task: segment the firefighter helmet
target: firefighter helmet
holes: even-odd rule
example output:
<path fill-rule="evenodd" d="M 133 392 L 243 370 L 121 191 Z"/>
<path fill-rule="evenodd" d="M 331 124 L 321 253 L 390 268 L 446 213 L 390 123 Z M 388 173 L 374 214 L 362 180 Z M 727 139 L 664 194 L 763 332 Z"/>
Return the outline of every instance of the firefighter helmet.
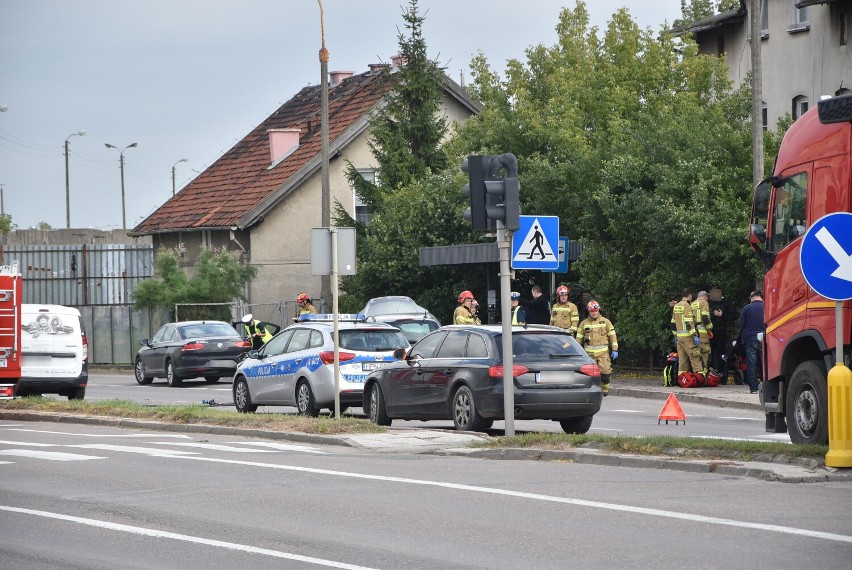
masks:
<path fill-rule="evenodd" d="M 598 302 L 594 300 L 588 302 L 587 306 L 587 310 L 590 311 L 598 311 L 600 310 L 600 306 Z"/>
<path fill-rule="evenodd" d="M 570 294 L 570 289 L 567 285 L 562 285 L 557 288 L 556 292 L 557 296 L 561 295 L 563 293 L 567 295 Z"/>
<path fill-rule="evenodd" d="M 305 293 L 301 293 L 297 296 L 296 300 L 298 304 L 303 304 L 309 301 L 309 296 Z"/>
<path fill-rule="evenodd" d="M 458 298 L 458 302 L 461 303 L 468 299 L 474 299 L 474 295 L 468 290 L 464 290 L 466 291 L 461 292 Z"/>

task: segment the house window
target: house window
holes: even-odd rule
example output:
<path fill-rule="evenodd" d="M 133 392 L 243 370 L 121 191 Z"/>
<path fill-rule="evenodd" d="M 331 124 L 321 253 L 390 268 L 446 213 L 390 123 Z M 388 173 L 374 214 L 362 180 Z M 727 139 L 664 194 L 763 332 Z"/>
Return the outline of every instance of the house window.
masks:
<path fill-rule="evenodd" d="M 767 105 L 764 101 L 762 104 L 761 116 L 762 114 L 762 127 L 764 131 L 768 130 L 768 110 Z"/>
<path fill-rule="evenodd" d="M 761 0 L 760 5 L 760 18 L 761 38 L 766 38 L 769 36 L 768 7 L 768 0 Z"/>
<path fill-rule="evenodd" d="M 368 206 L 363 203 L 358 195 L 353 190 L 355 217 L 356 222 L 367 225 L 369 223 L 370 215 Z M 375 184 L 377 179 L 376 176 L 376 171 L 372 169 L 359 169 L 358 173 L 368 182 Z"/>
<path fill-rule="evenodd" d="M 790 0 L 791 24 L 788 30 L 790 32 L 804 31 L 809 29 L 808 14 L 807 6 L 799 8 L 795 4 L 800 0 Z"/>
<path fill-rule="evenodd" d="M 792 100 L 792 114 L 794 121 L 806 113 L 809 107 L 808 98 L 803 95 L 799 95 Z"/>

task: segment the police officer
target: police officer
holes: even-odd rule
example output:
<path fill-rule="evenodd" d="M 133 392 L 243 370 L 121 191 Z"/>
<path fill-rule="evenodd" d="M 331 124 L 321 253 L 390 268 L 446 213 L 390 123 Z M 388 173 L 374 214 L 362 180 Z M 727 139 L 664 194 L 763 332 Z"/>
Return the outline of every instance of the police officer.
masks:
<path fill-rule="evenodd" d="M 670 327 L 677 342 L 678 360 L 678 378 L 683 373 L 691 371 L 697 374 L 701 374 L 702 366 L 700 359 L 700 341 L 698 332 L 695 328 L 692 309 L 692 294 L 690 289 L 684 289 L 681 301 L 674 304 Z"/>
<path fill-rule="evenodd" d="M 520 293 L 512 290 L 511 295 L 511 307 L 512 325 L 526 326 L 526 313 L 524 308 L 519 305 L 520 297 Z"/>
<path fill-rule="evenodd" d="M 469 290 L 465 290 L 459 295 L 458 300 L 459 305 L 455 310 L 453 317 L 453 324 L 478 324 L 478 320 L 473 310 L 473 304 L 475 300 L 474 296 Z"/>
<path fill-rule="evenodd" d="M 618 344 L 616 332 L 611 322 L 606 318 L 600 315 L 600 305 L 595 299 L 586 304 L 589 316 L 580 323 L 577 330 L 576 337 L 589 355 L 599 366 L 601 373 L 602 394 L 608 396 L 613 361 L 618 358 Z"/>
<path fill-rule="evenodd" d="M 242 321 L 245 327 L 247 336 L 251 341 L 253 350 L 258 350 L 274 336 L 269 332 L 261 321 L 254 319 L 252 314 L 249 313 L 243 316 Z"/>
<path fill-rule="evenodd" d="M 577 306 L 569 300 L 570 288 L 565 285 L 561 285 L 556 289 L 557 297 L 557 301 L 552 307 L 550 325 L 559 327 L 564 329 L 572 336 L 576 335 L 579 322 L 579 312 Z"/>

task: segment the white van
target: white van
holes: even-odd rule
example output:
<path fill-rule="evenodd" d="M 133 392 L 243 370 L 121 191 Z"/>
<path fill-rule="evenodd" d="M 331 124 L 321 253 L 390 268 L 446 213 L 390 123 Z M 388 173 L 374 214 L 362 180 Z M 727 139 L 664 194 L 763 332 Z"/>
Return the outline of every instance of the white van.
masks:
<path fill-rule="evenodd" d="M 58 305 L 21 304 L 21 377 L 17 392 L 18 396 L 47 394 L 57 394 L 80 400 L 84 399 L 88 380 L 88 342 L 82 324 L 80 311 L 76 308 Z"/>

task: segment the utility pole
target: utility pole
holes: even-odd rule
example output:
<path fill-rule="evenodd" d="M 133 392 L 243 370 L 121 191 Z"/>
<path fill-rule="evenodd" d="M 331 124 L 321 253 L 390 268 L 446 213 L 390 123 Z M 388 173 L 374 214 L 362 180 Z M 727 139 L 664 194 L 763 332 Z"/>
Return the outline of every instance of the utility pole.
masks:
<path fill-rule="evenodd" d="M 329 137 L 328 120 L 329 110 L 328 87 L 328 67 L 329 53 L 325 46 L 323 5 L 321 0 L 317 0 L 320 8 L 321 24 L 321 48 L 319 52 L 319 58 L 321 65 L 321 187 L 321 226 L 330 229 L 330 192 L 329 169 Z M 322 275 L 321 280 L 321 295 L 323 300 L 326 304 L 331 296 L 331 281 L 329 275 Z"/>
<path fill-rule="evenodd" d="M 753 188 L 764 178 L 763 126 L 762 111 L 762 74 L 761 51 L 761 15 L 760 10 L 761 0 L 751 0 L 749 9 L 751 41 L 752 91 L 752 134 L 753 156 Z"/>

